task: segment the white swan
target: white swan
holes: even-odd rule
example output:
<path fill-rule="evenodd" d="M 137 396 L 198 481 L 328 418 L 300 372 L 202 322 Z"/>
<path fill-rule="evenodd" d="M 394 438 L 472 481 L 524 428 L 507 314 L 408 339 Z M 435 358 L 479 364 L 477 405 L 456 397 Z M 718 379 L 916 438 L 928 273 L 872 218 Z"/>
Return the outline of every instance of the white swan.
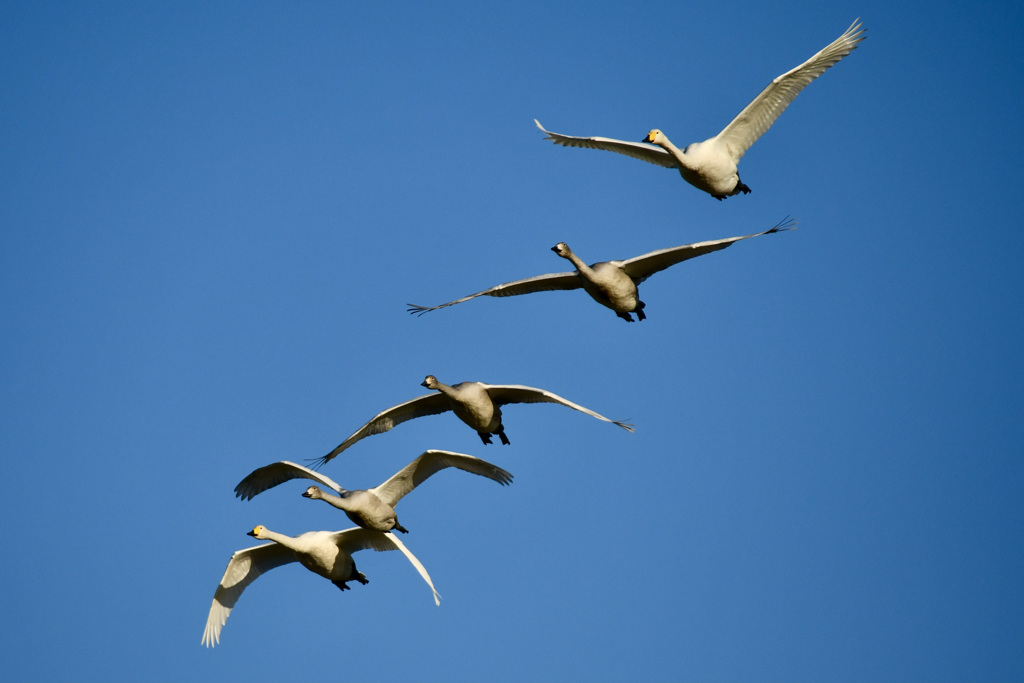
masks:
<path fill-rule="evenodd" d="M 754 234 L 696 243 L 658 250 L 624 260 L 601 262 L 588 266 L 562 241 L 551 249 L 577 267 L 574 272 L 552 273 L 501 284 L 447 303 L 430 307 L 408 304 L 408 312 L 419 315 L 481 296 L 504 297 L 544 291 L 583 289 L 597 302 L 609 308 L 626 321 L 634 322 L 630 314 L 635 312 L 640 321 L 646 318 L 644 311 L 645 304 L 638 297 L 638 285 L 652 275 L 680 262 L 725 248 L 738 241 L 794 228 L 797 222 L 787 218 L 769 230 Z"/>
<path fill-rule="evenodd" d="M 464 422 L 477 432 L 484 444 L 491 444 L 490 434 L 497 434 L 503 444 L 509 444 L 501 419 L 500 406 L 512 403 L 534 403 L 541 402 L 556 403 L 585 413 L 600 420 L 612 423 L 630 432 L 634 431 L 633 425 L 624 422 L 612 420 L 546 390 L 520 385 L 490 385 L 478 382 L 462 382 L 451 386 L 441 383 L 432 375 L 428 375 L 420 385 L 441 393 L 423 395 L 383 411 L 366 423 L 329 453 L 315 460 L 318 468 L 361 439 L 390 430 L 396 425 L 415 418 L 452 411 Z"/>
<path fill-rule="evenodd" d="M 567 147 L 582 147 L 616 152 L 668 168 L 676 168 L 687 182 L 721 200 L 727 196 L 750 192 L 750 188 L 741 182 L 736 167 L 746 151 L 774 122 L 805 86 L 852 51 L 865 37 L 859 18 L 837 39 L 799 66 L 777 77 L 739 113 L 737 117 L 716 136 L 702 142 L 693 143 L 680 151 L 659 129 L 651 130 L 641 143 L 652 143 L 657 146 L 599 137 L 575 137 L 549 132 L 535 119 L 536 125 L 547 135 L 546 139 Z"/>
<path fill-rule="evenodd" d="M 371 548 L 377 551 L 401 550 L 431 588 L 436 605 L 440 605 L 440 598 L 426 569 L 394 534 L 353 527 L 342 531 L 311 531 L 292 537 L 271 531 L 259 524 L 248 535 L 275 542 L 237 551 L 232 556 L 213 598 L 202 640 L 203 646 L 212 647 L 218 643 L 221 630 L 242 592 L 263 573 L 282 565 L 297 561 L 311 571 L 328 579 L 342 590 L 348 590 L 347 582 L 354 580 L 364 584 L 368 583 L 366 576 L 357 570 L 351 554 L 358 551 Z"/>
<path fill-rule="evenodd" d="M 398 521 L 394 507 L 401 499 L 433 474 L 445 468 L 452 467 L 489 478 L 504 486 L 510 484 L 513 478 L 512 474 L 488 462 L 470 455 L 441 450 L 427 450 L 382 484 L 371 489 L 348 491 L 326 476 L 300 465 L 286 461 L 277 462 L 257 469 L 244 478 L 235 488 L 236 496 L 248 500 L 268 489 L 295 478 L 310 479 L 337 492 L 338 496 L 325 493 L 317 486 L 309 486 L 302 496 L 322 500 L 345 512 L 349 519 L 361 527 L 386 532 L 393 529 L 403 533 L 408 532 Z"/>

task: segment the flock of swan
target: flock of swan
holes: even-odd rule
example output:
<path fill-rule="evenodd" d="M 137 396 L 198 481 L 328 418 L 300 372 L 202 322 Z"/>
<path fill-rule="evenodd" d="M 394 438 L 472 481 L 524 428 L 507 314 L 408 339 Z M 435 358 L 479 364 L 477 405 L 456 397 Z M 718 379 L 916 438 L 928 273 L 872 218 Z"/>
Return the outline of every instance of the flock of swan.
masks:
<path fill-rule="evenodd" d="M 320 485 L 309 485 L 301 496 L 325 502 L 343 512 L 355 526 L 341 531 L 311 531 L 292 537 L 258 525 L 247 534 L 267 543 L 234 552 L 213 597 L 201 643 L 209 648 L 219 643 L 221 630 L 242 592 L 264 572 L 295 561 L 345 591 L 349 582 L 368 583 L 366 576 L 357 569 L 352 555 L 360 550 L 401 551 L 427 584 L 437 605 L 441 599 L 426 568 L 393 532 L 407 533 L 396 517 L 395 505 L 406 495 L 437 472 L 450 467 L 493 480 L 504 487 L 512 483 L 513 474 L 473 455 L 428 449 L 385 482 L 371 489 L 347 490 L 320 472 L 285 460 L 252 470 L 235 488 L 236 496 L 247 501 L 267 490 L 294 479 L 308 479 Z M 719 200 L 751 190 L 739 179 L 737 164 L 746 151 L 773 123 L 804 87 L 856 48 L 865 37 L 858 19 L 837 39 L 797 67 L 775 78 L 729 125 L 713 138 L 679 149 L 658 129 L 651 130 L 640 143 L 597 137 L 573 137 L 546 131 L 535 118 L 536 124 L 554 144 L 612 151 L 678 171 L 685 181 Z M 644 302 L 639 299 L 638 286 L 652 275 L 685 260 L 726 248 L 738 241 L 792 229 L 796 222 L 787 218 L 768 230 L 754 234 L 672 247 L 621 260 L 587 264 L 562 241 L 551 249 L 574 266 L 574 271 L 541 275 L 500 284 L 452 301 L 432 307 L 409 304 L 408 312 L 419 315 L 481 296 L 502 297 L 545 291 L 581 289 L 627 322 L 646 319 Z M 429 374 L 421 385 L 432 391 L 379 412 L 326 455 L 314 460 L 319 468 L 361 439 L 388 431 L 405 420 L 451 412 L 477 433 L 485 446 L 496 435 L 504 445 L 511 444 L 502 421 L 501 406 L 512 403 L 555 403 L 632 432 L 634 425 L 611 419 L 549 391 L 522 385 L 494 385 L 471 381 L 448 385 Z"/>

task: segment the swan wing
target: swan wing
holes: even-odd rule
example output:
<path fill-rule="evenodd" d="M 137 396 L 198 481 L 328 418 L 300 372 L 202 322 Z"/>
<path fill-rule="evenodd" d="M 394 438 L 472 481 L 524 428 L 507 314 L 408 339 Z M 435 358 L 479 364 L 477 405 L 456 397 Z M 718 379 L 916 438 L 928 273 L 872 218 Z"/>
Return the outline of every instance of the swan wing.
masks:
<path fill-rule="evenodd" d="M 315 460 L 317 467 L 321 466 L 335 457 L 357 441 L 365 437 L 388 431 L 398 424 L 415 418 L 443 413 L 451 409 L 450 404 L 445 396 L 439 393 L 430 393 L 410 400 L 381 412 L 361 427 L 329 453 Z"/>
<path fill-rule="evenodd" d="M 545 291 L 578 289 L 582 287 L 582 283 L 575 271 L 571 272 L 547 274 L 501 284 L 479 292 L 439 305 L 430 307 L 408 304 L 408 313 L 421 315 L 427 312 L 454 305 L 481 296 L 506 297 Z"/>
<path fill-rule="evenodd" d="M 427 450 L 384 483 L 371 490 L 385 503 L 393 507 L 399 500 L 432 475 L 440 470 L 451 467 L 492 479 L 502 485 L 507 485 L 511 483 L 513 475 L 501 468 L 486 461 L 470 455 L 442 450 Z"/>
<path fill-rule="evenodd" d="M 749 147 L 766 132 L 778 117 L 808 84 L 851 52 L 865 37 L 859 18 L 837 39 L 799 66 L 777 77 L 752 100 L 726 128 L 714 139 L 726 145 L 734 161 L 738 161 Z"/>
<path fill-rule="evenodd" d="M 436 590 L 427 570 L 414 554 L 391 532 L 382 532 L 358 527 L 354 527 L 343 531 L 335 532 L 334 539 L 340 549 L 349 554 L 366 549 L 372 549 L 376 551 L 388 551 L 397 550 L 401 551 L 418 572 L 432 590 L 435 604 L 439 605 L 441 596 Z"/>
<path fill-rule="evenodd" d="M 210 647 L 215 646 L 219 641 L 220 632 L 235 604 L 246 587 L 254 581 L 263 573 L 279 566 L 296 561 L 296 555 L 291 550 L 277 543 L 269 543 L 237 551 L 233 554 L 217 589 L 210 609 L 201 644 Z"/>
<path fill-rule="evenodd" d="M 306 478 L 314 481 L 341 494 L 347 492 L 342 487 L 328 477 L 301 465 L 287 461 L 282 461 L 258 468 L 245 477 L 234 489 L 236 496 L 245 500 L 250 500 L 257 495 L 284 482 L 297 478 Z"/>
<path fill-rule="evenodd" d="M 436 589 L 429 574 L 424 566 L 412 552 L 408 550 L 402 541 L 391 532 L 385 532 L 384 534 L 406 557 L 431 589 L 435 603 L 439 607 L 441 596 Z"/>
<path fill-rule="evenodd" d="M 654 251 L 623 261 L 623 269 L 637 285 L 641 283 L 650 276 L 680 262 L 702 255 L 723 249 L 738 241 L 754 237 L 783 231 L 795 228 L 797 222 L 787 217 L 771 229 L 755 234 L 701 242 Z"/>
<path fill-rule="evenodd" d="M 550 140 L 560 146 L 586 148 L 615 152 L 657 165 L 668 168 L 678 168 L 677 162 L 669 153 L 659 147 L 641 143 L 637 143 L 601 137 L 578 137 L 559 134 L 548 131 L 540 124 L 538 120 L 534 119 L 535 123 L 540 130 L 546 134 L 546 140 Z"/>
<path fill-rule="evenodd" d="M 492 400 L 498 405 L 513 403 L 530 403 L 545 402 L 559 404 L 580 411 L 598 419 L 617 425 L 630 432 L 635 431 L 632 424 L 607 418 L 591 410 L 548 391 L 523 385 L 485 385 Z"/>

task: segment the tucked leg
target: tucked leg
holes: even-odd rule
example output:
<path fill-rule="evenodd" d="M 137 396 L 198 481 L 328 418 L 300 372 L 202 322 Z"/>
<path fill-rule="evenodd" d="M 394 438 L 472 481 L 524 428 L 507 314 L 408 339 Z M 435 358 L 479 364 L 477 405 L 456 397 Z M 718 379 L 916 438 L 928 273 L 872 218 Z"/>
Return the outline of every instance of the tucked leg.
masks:
<path fill-rule="evenodd" d="M 509 445 L 510 441 L 505 434 L 503 425 L 498 427 L 498 429 L 495 433 L 499 436 L 501 443 L 505 445 Z"/>

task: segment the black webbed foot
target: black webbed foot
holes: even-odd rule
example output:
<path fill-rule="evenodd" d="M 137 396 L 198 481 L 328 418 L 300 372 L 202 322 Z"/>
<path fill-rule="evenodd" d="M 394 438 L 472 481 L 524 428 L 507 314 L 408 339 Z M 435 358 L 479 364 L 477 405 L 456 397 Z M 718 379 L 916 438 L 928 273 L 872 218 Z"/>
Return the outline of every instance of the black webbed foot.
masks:
<path fill-rule="evenodd" d="M 492 443 L 492 441 L 489 433 L 483 432 L 478 432 L 478 434 L 482 440 L 483 444 L 488 445 Z"/>
<path fill-rule="evenodd" d="M 408 530 L 400 524 L 398 523 L 397 518 L 394 526 L 394 530 L 396 530 L 402 533 L 408 533 Z"/>
<path fill-rule="evenodd" d="M 496 433 L 499 437 L 502 444 L 505 445 L 509 445 L 510 441 L 506 435 L 505 436 L 503 425 Z"/>

